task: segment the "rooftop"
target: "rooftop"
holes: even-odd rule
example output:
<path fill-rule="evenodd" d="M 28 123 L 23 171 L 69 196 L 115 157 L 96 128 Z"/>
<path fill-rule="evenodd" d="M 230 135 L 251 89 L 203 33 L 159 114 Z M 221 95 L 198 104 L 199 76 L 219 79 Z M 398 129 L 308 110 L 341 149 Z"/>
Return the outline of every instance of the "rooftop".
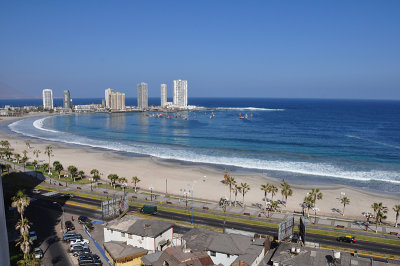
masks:
<path fill-rule="evenodd" d="M 158 236 L 173 227 L 173 224 L 168 222 L 156 220 L 151 220 L 139 218 L 131 215 L 127 215 L 120 219 L 117 219 L 107 223 L 106 228 L 109 229 L 122 232 L 145 237 L 151 237 L 153 238 Z"/>
<path fill-rule="evenodd" d="M 106 250 L 115 261 L 123 259 L 127 259 L 131 260 L 140 257 L 147 254 L 148 252 L 147 250 L 142 248 L 136 247 L 129 245 L 124 244 L 124 242 L 115 241 L 111 241 L 109 242 L 105 242 L 104 245 L 105 250 Z"/>
<path fill-rule="evenodd" d="M 164 265 L 165 260 L 170 265 L 183 266 L 190 265 L 197 266 L 210 265 L 214 265 L 213 261 L 205 251 L 197 252 L 193 252 L 187 249 L 182 249 L 182 247 L 169 247 L 161 254 L 157 261 L 151 264 L 155 266 L 160 266 Z"/>

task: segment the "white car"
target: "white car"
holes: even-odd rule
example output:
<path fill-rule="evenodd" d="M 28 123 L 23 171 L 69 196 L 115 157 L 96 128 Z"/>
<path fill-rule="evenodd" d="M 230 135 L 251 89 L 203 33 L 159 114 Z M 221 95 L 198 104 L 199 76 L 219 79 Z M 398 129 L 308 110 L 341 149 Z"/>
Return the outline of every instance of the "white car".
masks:
<path fill-rule="evenodd" d="M 87 239 L 75 239 L 77 240 L 72 240 L 70 241 L 70 245 L 77 243 L 88 244 L 91 242 Z"/>
<path fill-rule="evenodd" d="M 36 194 L 40 194 L 40 190 L 38 189 L 32 189 L 32 193 Z"/>

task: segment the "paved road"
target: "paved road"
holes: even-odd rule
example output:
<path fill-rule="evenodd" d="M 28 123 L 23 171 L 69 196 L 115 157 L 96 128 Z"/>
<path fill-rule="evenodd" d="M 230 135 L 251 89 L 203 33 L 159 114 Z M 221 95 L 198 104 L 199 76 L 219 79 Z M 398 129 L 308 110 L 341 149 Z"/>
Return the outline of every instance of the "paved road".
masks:
<path fill-rule="evenodd" d="M 399 246 L 390 245 L 357 240 L 356 243 L 338 243 L 335 237 L 324 236 L 311 234 L 307 234 L 306 239 L 307 241 L 334 246 L 339 246 L 348 248 L 370 251 L 385 253 L 396 255 L 400 255 L 400 250 Z M 230 222 L 228 217 L 226 224 L 226 228 L 229 228 L 258 233 L 276 236 L 277 234 L 277 229 L 270 228 L 252 225 L 243 224 L 234 222 Z M 191 216 L 187 215 L 162 211 L 158 211 L 157 217 L 171 219 L 179 221 L 191 222 Z M 209 226 L 221 228 L 223 227 L 223 222 L 219 220 L 194 216 L 194 223 Z M 100 206 L 100 200 L 85 198 L 76 196 L 71 199 L 71 201 L 93 205 Z M 71 206 L 76 212 L 79 211 L 84 215 L 91 216 L 95 215 L 97 217 L 101 215 L 100 211 L 95 211 L 75 206 Z M 177 232 L 182 232 L 189 230 L 184 227 L 175 226 Z M 138 208 L 130 206 L 130 211 L 138 211 Z"/>

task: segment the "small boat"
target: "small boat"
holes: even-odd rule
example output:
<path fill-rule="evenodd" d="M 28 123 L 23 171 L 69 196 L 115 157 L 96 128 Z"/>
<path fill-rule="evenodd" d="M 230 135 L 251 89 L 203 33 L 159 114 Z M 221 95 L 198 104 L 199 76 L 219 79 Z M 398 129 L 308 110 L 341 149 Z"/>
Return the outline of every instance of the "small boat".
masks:
<path fill-rule="evenodd" d="M 243 119 L 246 117 L 241 116 L 238 118 Z"/>
<path fill-rule="evenodd" d="M 246 114 L 245 113 L 245 118 L 248 119 L 248 115 Z"/>

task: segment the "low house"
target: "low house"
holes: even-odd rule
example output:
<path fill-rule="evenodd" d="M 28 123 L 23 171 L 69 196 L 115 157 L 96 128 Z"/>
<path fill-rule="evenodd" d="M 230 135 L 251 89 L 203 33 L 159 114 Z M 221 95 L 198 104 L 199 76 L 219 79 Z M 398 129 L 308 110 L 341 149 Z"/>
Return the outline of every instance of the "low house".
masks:
<path fill-rule="evenodd" d="M 225 234 L 206 229 L 198 228 L 194 228 L 183 235 L 184 245 L 193 251 L 205 251 L 211 258 L 214 264 L 231 265 L 246 265 L 255 266 L 260 264 L 269 248 L 269 241 L 264 238 L 254 238 L 249 236 L 236 234 Z"/>
<path fill-rule="evenodd" d="M 123 242 L 112 241 L 104 243 L 104 247 L 105 253 L 107 257 L 114 266 L 138 266 L 142 265 L 141 258 L 149 252 L 142 248 L 126 245 Z"/>
<path fill-rule="evenodd" d="M 108 222 L 104 228 L 104 242 L 117 241 L 126 242 L 127 245 L 143 248 L 151 252 L 160 251 L 167 247 L 172 242 L 173 232 L 173 224 L 165 221 L 143 219 L 130 215 L 123 216 L 123 218 Z"/>
<path fill-rule="evenodd" d="M 203 251 L 201 252 L 192 252 L 188 249 L 184 249 L 179 246 L 177 247 L 170 247 L 163 251 L 159 256 L 155 257 L 151 254 L 147 256 L 142 257 L 142 261 L 144 265 L 149 266 L 151 265 L 156 266 L 189 266 L 187 265 L 196 266 L 209 266 L 214 265 L 212 260 L 207 253 Z M 153 256 L 157 260 L 152 261 Z"/>

